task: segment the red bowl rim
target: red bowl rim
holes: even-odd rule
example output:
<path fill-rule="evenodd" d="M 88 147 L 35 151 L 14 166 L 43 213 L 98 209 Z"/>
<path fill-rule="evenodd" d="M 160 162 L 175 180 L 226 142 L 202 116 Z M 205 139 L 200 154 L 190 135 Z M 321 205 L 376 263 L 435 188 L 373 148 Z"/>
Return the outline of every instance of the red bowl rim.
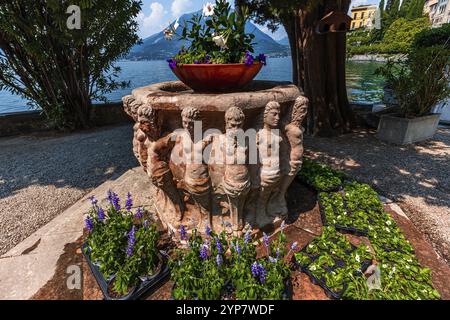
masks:
<path fill-rule="evenodd" d="M 178 66 L 178 65 L 176 66 L 177 68 L 186 66 L 191 67 L 203 67 L 208 66 L 206 67 L 227 66 L 247 66 L 245 63 L 232 63 L 228 64 L 183 64 Z M 250 67 L 256 65 L 261 65 L 261 63 L 259 62 L 254 62 L 253 64 L 248 66 L 248 67 Z"/>

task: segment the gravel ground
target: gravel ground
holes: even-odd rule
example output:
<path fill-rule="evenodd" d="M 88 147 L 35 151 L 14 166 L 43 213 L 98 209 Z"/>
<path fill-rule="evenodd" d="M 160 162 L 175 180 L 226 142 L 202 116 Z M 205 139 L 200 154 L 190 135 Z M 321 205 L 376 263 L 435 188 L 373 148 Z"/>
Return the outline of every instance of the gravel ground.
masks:
<path fill-rule="evenodd" d="M 95 131 L 86 131 L 68 135 L 58 134 L 26 136 L 0 139 L 0 255 L 6 252 L 81 198 L 87 193 L 107 180 L 121 175 L 129 169 L 138 165 L 132 153 L 132 125 L 96 129 Z"/>
<path fill-rule="evenodd" d="M 336 168 L 340 169 L 362 182 L 372 185 L 381 194 L 398 202 L 410 219 L 419 230 L 424 233 L 435 248 L 447 262 L 450 262 L 450 129 L 441 128 L 432 140 L 409 146 L 395 146 L 377 140 L 373 131 L 360 131 L 355 133 L 334 138 L 315 138 L 307 137 L 305 140 L 306 156 L 320 159 Z"/>

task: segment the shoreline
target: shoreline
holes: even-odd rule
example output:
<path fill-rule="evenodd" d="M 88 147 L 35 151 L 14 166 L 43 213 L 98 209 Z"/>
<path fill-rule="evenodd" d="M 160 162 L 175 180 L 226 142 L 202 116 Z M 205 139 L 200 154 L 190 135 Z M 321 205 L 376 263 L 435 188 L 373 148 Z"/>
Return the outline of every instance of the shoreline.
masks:
<path fill-rule="evenodd" d="M 389 61 L 400 61 L 404 59 L 405 55 L 403 54 L 388 55 L 376 54 L 360 54 L 358 55 L 348 56 L 346 61 L 359 62 L 374 62 L 385 63 Z"/>

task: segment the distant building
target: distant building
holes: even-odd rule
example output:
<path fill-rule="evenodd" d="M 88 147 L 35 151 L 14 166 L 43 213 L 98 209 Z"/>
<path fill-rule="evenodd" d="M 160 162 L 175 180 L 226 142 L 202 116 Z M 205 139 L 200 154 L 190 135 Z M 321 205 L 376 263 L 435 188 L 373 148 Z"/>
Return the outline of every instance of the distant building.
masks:
<path fill-rule="evenodd" d="M 371 29 L 373 26 L 373 21 L 375 17 L 376 12 L 378 8 L 376 5 L 360 5 L 351 8 L 351 16 L 353 20 L 351 24 L 351 30 L 355 30 L 357 29 L 364 28 Z"/>
<path fill-rule="evenodd" d="M 424 13 L 428 14 L 433 27 L 439 27 L 443 24 L 450 23 L 450 0 L 426 0 L 424 7 Z"/>

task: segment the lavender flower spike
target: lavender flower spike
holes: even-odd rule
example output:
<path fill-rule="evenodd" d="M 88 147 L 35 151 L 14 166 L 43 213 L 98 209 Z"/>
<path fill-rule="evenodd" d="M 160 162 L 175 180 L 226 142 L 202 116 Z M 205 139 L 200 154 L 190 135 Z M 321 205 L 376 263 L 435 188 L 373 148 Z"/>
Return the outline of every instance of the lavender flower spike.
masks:
<path fill-rule="evenodd" d="M 294 242 L 293 244 L 292 242 L 291 249 L 293 251 L 295 251 L 296 250 L 298 246 L 298 242 Z"/>
<path fill-rule="evenodd" d="M 136 210 L 135 217 L 138 219 L 142 219 L 143 217 L 143 211 L 142 207 L 138 207 L 137 212 Z"/>
<path fill-rule="evenodd" d="M 95 206 L 97 205 L 98 201 L 95 197 L 96 196 L 91 196 L 90 198 L 89 196 L 89 200 L 91 201 L 92 206 L 96 207 Z"/>
<path fill-rule="evenodd" d="M 221 255 L 219 253 L 216 257 L 216 262 L 218 266 L 221 266 L 223 262 L 223 259 Z"/>
<path fill-rule="evenodd" d="M 187 233 L 184 225 L 181 225 L 180 228 L 180 239 L 183 240 L 187 240 Z"/>
<path fill-rule="evenodd" d="M 217 236 L 215 240 L 216 242 L 216 244 L 217 250 L 219 254 L 222 253 L 222 246 L 219 238 Z"/>
<path fill-rule="evenodd" d="M 88 216 L 85 220 L 85 225 L 88 231 L 91 232 L 93 231 L 93 227 L 94 228 L 92 219 L 89 217 Z"/>
<path fill-rule="evenodd" d="M 263 242 L 265 247 L 269 247 L 270 242 L 269 237 L 264 231 L 263 236 Z"/>
<path fill-rule="evenodd" d="M 130 212 L 133 205 L 133 201 L 132 198 L 131 193 L 128 192 L 127 197 L 127 198 L 125 206 L 126 210 Z"/>
<path fill-rule="evenodd" d="M 104 210 L 100 207 L 98 210 L 97 215 L 98 213 L 98 219 L 99 221 L 103 221 L 105 218 L 105 214 Z"/>
<path fill-rule="evenodd" d="M 128 257 L 130 257 L 133 253 L 134 245 L 136 240 L 135 237 L 135 227 L 134 225 L 128 234 L 128 243 L 127 252 L 126 252 Z"/>
<path fill-rule="evenodd" d="M 204 260 L 208 258 L 208 247 L 205 243 L 201 246 L 200 253 L 200 257 Z"/>
<path fill-rule="evenodd" d="M 211 235 L 211 231 L 212 231 L 209 225 L 207 227 L 206 225 L 205 232 L 207 236 L 210 236 Z"/>

